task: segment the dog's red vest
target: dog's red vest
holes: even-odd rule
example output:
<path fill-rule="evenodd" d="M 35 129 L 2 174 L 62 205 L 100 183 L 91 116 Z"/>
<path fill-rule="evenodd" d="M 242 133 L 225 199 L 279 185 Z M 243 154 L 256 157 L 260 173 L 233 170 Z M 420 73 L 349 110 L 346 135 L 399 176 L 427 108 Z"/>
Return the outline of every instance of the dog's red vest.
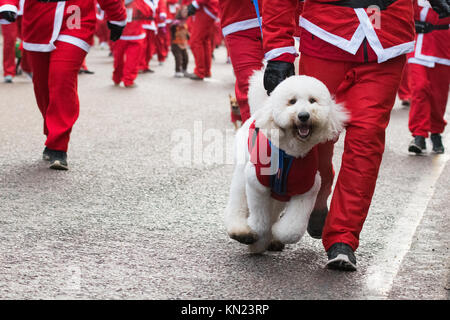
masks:
<path fill-rule="evenodd" d="M 256 127 L 254 121 L 249 128 L 248 148 L 250 155 L 250 160 L 255 166 L 257 178 L 262 185 L 271 188 L 271 194 L 272 198 L 282 201 L 288 201 L 293 196 L 305 193 L 313 187 L 318 169 L 318 150 L 316 145 L 307 155 L 302 158 L 296 158 L 287 154 L 282 150 L 272 145 L 265 135 Z"/>

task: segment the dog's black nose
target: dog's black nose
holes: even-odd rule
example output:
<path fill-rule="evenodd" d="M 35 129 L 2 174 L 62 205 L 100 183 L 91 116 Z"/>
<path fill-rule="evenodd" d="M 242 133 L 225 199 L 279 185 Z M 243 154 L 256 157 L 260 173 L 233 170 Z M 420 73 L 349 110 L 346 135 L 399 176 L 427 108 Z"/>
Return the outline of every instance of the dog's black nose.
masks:
<path fill-rule="evenodd" d="M 298 118 L 301 122 L 305 122 L 309 120 L 310 116 L 311 115 L 307 112 L 301 112 L 298 114 Z"/>

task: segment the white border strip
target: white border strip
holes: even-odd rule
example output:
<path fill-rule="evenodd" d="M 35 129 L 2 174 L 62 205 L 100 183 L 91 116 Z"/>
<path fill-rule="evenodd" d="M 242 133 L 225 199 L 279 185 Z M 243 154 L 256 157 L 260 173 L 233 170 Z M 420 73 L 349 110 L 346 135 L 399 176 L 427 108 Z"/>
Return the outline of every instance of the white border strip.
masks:
<path fill-rule="evenodd" d="M 257 18 L 252 18 L 254 19 L 243 20 L 238 22 L 232 23 L 222 28 L 222 32 L 224 37 L 232 33 L 244 30 L 246 30 L 259 27 L 259 23 Z"/>
<path fill-rule="evenodd" d="M 269 51 L 264 55 L 265 60 L 269 61 L 276 58 L 285 53 L 294 54 L 292 55 L 297 55 L 297 51 L 295 47 L 296 46 L 288 46 L 290 47 L 286 47 L 276 48 Z"/>
<path fill-rule="evenodd" d="M 319 27 L 308 20 L 302 17 L 301 17 L 298 24 L 312 34 L 329 43 L 336 46 L 341 49 L 346 51 L 352 54 L 356 53 L 364 40 L 365 36 L 362 26 L 360 24 L 350 40 L 341 37 L 331 33 Z"/>
<path fill-rule="evenodd" d="M 133 36 L 122 36 L 121 35 L 120 40 L 140 40 L 145 38 L 146 37 L 146 33 L 144 33 L 139 35 Z"/>
<path fill-rule="evenodd" d="M 90 45 L 86 42 L 76 37 L 68 35 L 59 35 L 57 39 L 59 41 L 69 43 L 74 45 L 78 47 L 87 52 L 89 52 L 90 48 Z"/>

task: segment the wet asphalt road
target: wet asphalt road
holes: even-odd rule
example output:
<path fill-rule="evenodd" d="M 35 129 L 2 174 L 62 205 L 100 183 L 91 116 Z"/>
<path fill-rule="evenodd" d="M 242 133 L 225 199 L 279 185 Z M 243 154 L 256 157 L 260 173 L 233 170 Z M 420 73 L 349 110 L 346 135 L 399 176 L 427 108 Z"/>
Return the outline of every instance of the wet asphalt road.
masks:
<path fill-rule="evenodd" d="M 227 200 L 232 167 L 227 161 L 231 146 L 233 127 L 229 120 L 228 94 L 234 91 L 232 68 L 226 62 L 225 52 L 223 47 L 216 52 L 212 79 L 202 82 L 173 78 L 173 57 L 162 66 L 152 61 L 155 73 L 138 76 L 136 89 L 114 88 L 111 81 L 112 61 L 105 50 L 93 49 L 87 58 L 88 66 L 97 74 L 80 76 L 79 87 L 81 106 L 80 117 L 74 128 L 68 156 L 70 172 L 50 171 L 41 157 L 44 139 L 40 114 L 36 106 L 30 81 L 21 75 L 12 86 L 0 82 L 0 298 L 9 299 L 369 299 L 449 299 L 450 193 L 450 141 L 447 136 L 447 155 L 410 156 L 406 151 L 410 139 L 407 127 L 408 110 L 396 104 L 387 134 L 386 150 L 374 199 L 361 236 L 361 243 L 357 252 L 358 272 L 342 273 L 325 269 L 326 255 L 320 242 L 306 235 L 299 243 L 287 247 L 284 252 L 253 256 L 248 254 L 245 246 L 227 238 L 221 218 Z M 174 164 L 174 150 L 185 150 L 185 163 Z M 343 136 L 337 144 L 335 164 L 339 167 Z M 213 149 L 210 137 L 215 137 L 221 148 Z M 203 162 L 194 150 L 203 150 Z"/>

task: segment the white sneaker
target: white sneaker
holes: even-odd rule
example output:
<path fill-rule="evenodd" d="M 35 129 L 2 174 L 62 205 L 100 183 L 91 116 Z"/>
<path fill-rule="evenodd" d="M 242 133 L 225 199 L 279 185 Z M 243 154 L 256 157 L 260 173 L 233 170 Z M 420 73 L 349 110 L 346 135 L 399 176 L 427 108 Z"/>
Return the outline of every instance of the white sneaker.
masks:
<path fill-rule="evenodd" d="M 7 83 L 12 83 L 13 81 L 13 77 L 10 75 L 8 75 L 4 77 L 4 82 Z"/>
<path fill-rule="evenodd" d="M 180 78 L 184 77 L 184 73 L 182 72 L 176 72 L 174 76 L 174 77 L 179 78 Z"/>

